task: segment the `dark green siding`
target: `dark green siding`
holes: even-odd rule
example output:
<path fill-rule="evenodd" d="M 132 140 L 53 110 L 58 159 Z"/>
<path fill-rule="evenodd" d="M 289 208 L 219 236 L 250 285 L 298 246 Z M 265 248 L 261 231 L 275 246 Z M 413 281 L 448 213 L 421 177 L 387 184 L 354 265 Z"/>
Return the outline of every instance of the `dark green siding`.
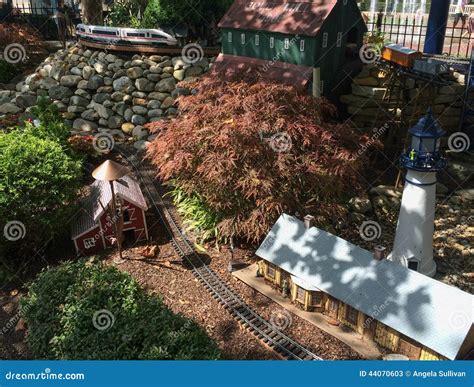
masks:
<path fill-rule="evenodd" d="M 235 30 L 225 29 L 222 33 L 222 50 L 224 54 L 240 56 L 252 57 L 270 61 L 278 61 L 307 66 L 312 66 L 315 53 L 315 38 L 311 37 L 280 34 L 281 33 L 260 32 L 248 30 Z M 300 51 L 301 40 L 305 40 L 304 47 L 304 51 Z M 242 44 L 241 35 L 245 33 L 245 44 Z M 228 42 L 228 34 L 232 33 L 232 42 Z M 271 49 L 270 39 L 274 38 L 274 45 Z M 259 46 L 256 45 L 256 36 L 259 35 Z M 285 48 L 285 39 L 288 39 L 288 48 Z"/>

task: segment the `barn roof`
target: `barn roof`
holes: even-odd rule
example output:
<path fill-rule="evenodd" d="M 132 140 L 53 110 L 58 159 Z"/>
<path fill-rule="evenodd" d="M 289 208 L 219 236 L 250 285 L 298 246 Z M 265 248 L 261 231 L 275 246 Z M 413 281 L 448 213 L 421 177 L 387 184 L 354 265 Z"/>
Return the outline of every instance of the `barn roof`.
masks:
<path fill-rule="evenodd" d="M 260 76 L 266 80 L 282 83 L 294 86 L 298 90 L 304 90 L 308 81 L 311 78 L 313 70 L 311 67 L 297 65 L 276 61 L 271 61 L 248 57 L 220 54 L 211 68 L 211 76 L 216 75 L 227 77 L 231 77 L 238 74 L 243 74 L 248 71 L 259 71 Z"/>
<path fill-rule="evenodd" d="M 218 24 L 219 28 L 227 28 L 251 30 L 258 30 L 288 34 L 311 36 L 316 36 L 324 22 L 337 3 L 337 0 L 277 0 L 261 1 L 235 0 L 231 7 Z"/>
<path fill-rule="evenodd" d="M 112 196 L 109 181 L 96 180 L 91 186 L 91 194 L 83 202 L 81 206 L 81 212 L 74 223 L 72 229 L 72 240 L 97 226 L 100 217 L 108 206 L 112 200 Z M 114 181 L 114 189 L 117 196 L 147 211 L 147 205 L 139 184 L 136 180 L 129 176 L 125 176 L 120 179 Z"/>
<path fill-rule="evenodd" d="M 372 253 L 338 237 L 314 227 L 306 229 L 303 222 L 284 213 L 275 224 L 257 251 L 256 255 L 280 267 L 290 274 L 336 298 L 446 357 L 452 360 L 456 357 L 473 323 L 473 296 L 454 287 L 445 284 L 388 260 L 376 261 Z"/>

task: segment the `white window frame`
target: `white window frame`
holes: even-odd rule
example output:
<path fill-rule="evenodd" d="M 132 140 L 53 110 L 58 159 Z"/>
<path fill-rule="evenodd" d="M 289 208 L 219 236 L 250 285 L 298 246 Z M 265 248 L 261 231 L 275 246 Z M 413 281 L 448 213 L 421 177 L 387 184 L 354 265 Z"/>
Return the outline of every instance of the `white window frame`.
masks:
<path fill-rule="evenodd" d="M 260 37 L 257 33 L 257 35 L 255 35 L 255 45 L 258 46 L 260 45 Z"/>
<path fill-rule="evenodd" d="M 300 41 L 300 52 L 304 52 L 305 50 L 305 41 L 306 40 L 302 39 Z"/>
<path fill-rule="evenodd" d="M 328 33 L 326 32 L 323 33 L 322 48 L 327 48 L 328 42 Z"/>
<path fill-rule="evenodd" d="M 270 45 L 270 48 L 273 49 L 275 45 L 275 42 L 274 37 L 270 37 L 270 43 L 269 41 Z"/>
<path fill-rule="evenodd" d="M 84 239 L 84 245 L 85 249 L 89 249 L 95 247 L 96 241 L 96 239 L 94 238 L 86 238 L 88 239 Z"/>
<path fill-rule="evenodd" d="M 290 46 L 290 42 L 289 38 L 285 38 L 284 42 L 284 46 L 285 50 L 289 50 Z"/>
<path fill-rule="evenodd" d="M 243 33 L 241 35 L 241 44 L 244 45 L 246 44 L 246 35 L 247 34 Z"/>
<path fill-rule="evenodd" d="M 342 32 L 338 32 L 337 35 L 337 40 L 336 45 L 337 47 L 341 47 L 342 41 Z"/>
<path fill-rule="evenodd" d="M 227 36 L 228 43 L 232 43 L 232 32 L 228 32 L 228 38 Z"/>

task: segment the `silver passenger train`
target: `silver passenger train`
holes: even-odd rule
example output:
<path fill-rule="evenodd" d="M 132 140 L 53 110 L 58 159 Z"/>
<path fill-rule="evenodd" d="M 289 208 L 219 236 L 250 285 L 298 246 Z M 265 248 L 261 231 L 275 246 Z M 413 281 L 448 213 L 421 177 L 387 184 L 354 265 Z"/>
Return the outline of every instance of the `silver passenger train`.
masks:
<path fill-rule="evenodd" d="M 76 35 L 82 40 L 106 44 L 123 45 L 148 45 L 156 47 L 171 46 L 178 46 L 179 44 L 178 40 L 170 34 L 160 29 L 143 29 L 123 28 L 78 24 L 76 27 Z"/>

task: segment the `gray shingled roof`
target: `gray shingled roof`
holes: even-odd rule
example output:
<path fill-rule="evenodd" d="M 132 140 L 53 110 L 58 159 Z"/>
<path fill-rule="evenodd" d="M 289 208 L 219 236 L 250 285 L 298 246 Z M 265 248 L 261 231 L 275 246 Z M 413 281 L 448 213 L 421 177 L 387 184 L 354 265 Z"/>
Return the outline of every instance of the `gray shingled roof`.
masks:
<path fill-rule="evenodd" d="M 97 180 L 91 185 L 91 195 L 83 202 L 81 214 L 74 223 L 72 229 L 72 238 L 74 239 L 96 226 L 99 219 L 103 212 L 103 208 L 107 208 L 110 203 L 112 196 L 109 182 Z M 114 189 L 117 196 L 134 204 L 146 211 L 148 208 L 139 184 L 135 179 L 129 176 L 126 176 L 114 182 Z"/>
<path fill-rule="evenodd" d="M 473 296 L 467 293 L 404 267 L 388 260 L 376 261 L 372 253 L 338 237 L 314 227 L 306 229 L 301 221 L 284 213 L 277 221 L 257 251 L 256 255 L 280 267 L 292 275 L 342 301 L 450 359 L 455 359 L 473 323 Z"/>

